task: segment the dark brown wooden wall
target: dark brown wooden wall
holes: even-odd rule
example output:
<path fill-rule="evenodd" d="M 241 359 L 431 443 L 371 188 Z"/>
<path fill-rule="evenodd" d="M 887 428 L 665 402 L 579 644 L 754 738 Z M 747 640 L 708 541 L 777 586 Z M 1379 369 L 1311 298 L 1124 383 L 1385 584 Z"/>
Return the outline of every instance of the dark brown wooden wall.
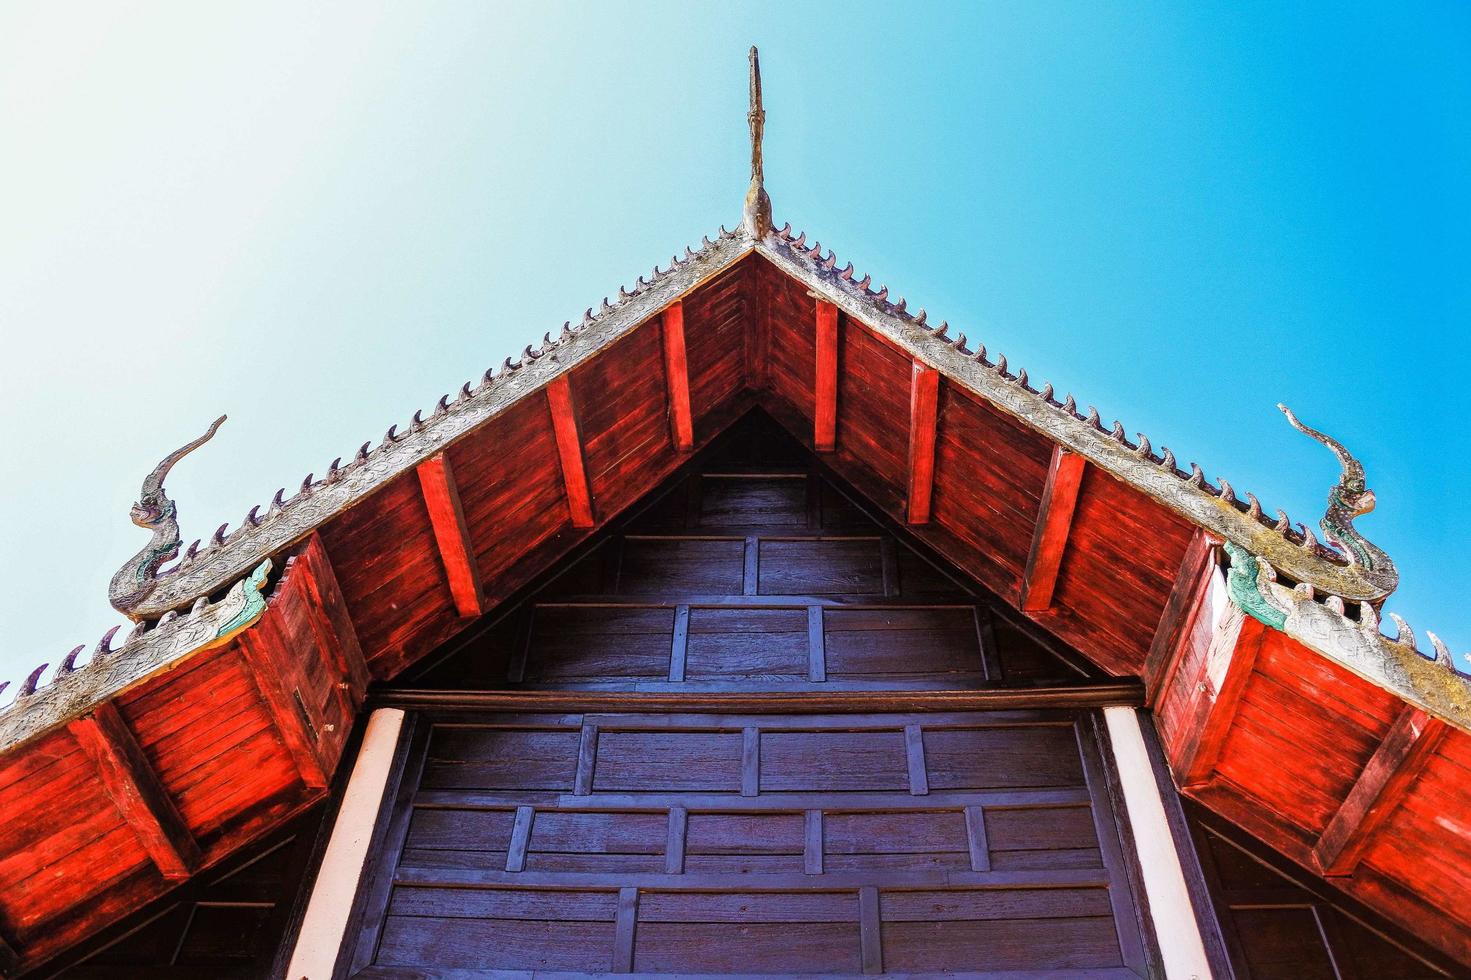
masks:
<path fill-rule="evenodd" d="M 1087 663 L 898 531 L 876 520 L 770 419 L 757 410 L 729 431 L 630 517 L 613 525 L 581 557 L 522 600 L 512 601 L 411 675 L 410 685 L 467 689 L 533 688 L 677 691 L 965 689 L 1079 680 Z"/>

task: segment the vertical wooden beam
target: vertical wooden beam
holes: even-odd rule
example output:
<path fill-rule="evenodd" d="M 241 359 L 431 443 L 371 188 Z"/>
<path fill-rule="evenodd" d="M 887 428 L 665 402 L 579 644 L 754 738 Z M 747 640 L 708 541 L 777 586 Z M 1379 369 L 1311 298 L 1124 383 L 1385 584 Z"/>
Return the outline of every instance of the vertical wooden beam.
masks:
<path fill-rule="evenodd" d="M 743 730 L 741 769 L 742 781 L 740 794 L 744 797 L 753 797 L 759 795 L 760 771 L 760 728 L 747 726 Z"/>
<path fill-rule="evenodd" d="M 1448 729 L 1444 722 L 1411 705 L 1406 704 L 1315 845 L 1313 855 L 1324 875 L 1351 875 L 1373 836 L 1402 801 L 1412 783 L 1423 770 Z"/>
<path fill-rule="evenodd" d="M 935 467 L 940 372 L 916 360 L 912 364 L 909 433 L 909 473 L 907 519 L 908 524 L 924 524 L 930 521 Z"/>
<path fill-rule="evenodd" d="M 1268 627 L 1233 606 L 1226 611 L 1207 656 L 1207 676 L 1198 690 L 1190 723 L 1177 763 L 1177 770 L 1183 788 L 1192 789 L 1205 783 L 1212 777 L 1258 655 L 1269 631 Z"/>
<path fill-rule="evenodd" d="M 586 472 L 575 404 L 567 375 L 563 374 L 552 380 L 545 390 L 552 420 L 563 476 L 571 523 L 574 527 L 589 528 L 594 526 L 592 497 Z"/>
<path fill-rule="evenodd" d="M 816 605 L 807 608 L 809 667 L 808 681 L 816 683 L 826 681 L 825 625 L 823 607 Z"/>
<path fill-rule="evenodd" d="M 611 965 L 613 973 L 631 973 L 633 969 L 635 937 L 639 889 L 635 887 L 622 887 L 619 892 L 615 921 L 614 948 Z"/>
<path fill-rule="evenodd" d="M 662 338 L 672 440 L 675 449 L 680 452 L 690 452 L 693 448 L 693 434 L 682 303 L 678 300 L 664 311 L 662 321 Z"/>
<path fill-rule="evenodd" d="M 163 877 L 173 880 L 188 878 L 202 861 L 199 845 L 121 715 L 110 701 L 96 706 L 91 713 L 69 723 L 69 729 L 96 768 L 103 788 L 136 834 Z"/>
<path fill-rule="evenodd" d="M 820 298 L 816 302 L 816 347 L 814 393 L 814 449 L 819 452 L 833 452 L 835 447 L 837 408 L 838 327 L 838 307 Z"/>
<path fill-rule="evenodd" d="M 824 853 L 824 810 L 806 810 L 804 816 L 804 875 L 819 875 L 823 873 Z"/>
<path fill-rule="evenodd" d="M 485 611 L 480 573 L 450 461 L 441 452 L 419 464 L 416 468 L 431 525 L 456 609 L 461 617 L 477 617 Z"/>
<path fill-rule="evenodd" d="M 983 872 L 991 870 L 988 836 L 985 823 L 984 808 L 978 804 L 964 807 L 969 852 L 972 871 Z"/>
<path fill-rule="evenodd" d="M 688 812 L 686 808 L 676 805 L 670 807 L 666 846 L 666 866 L 665 870 L 667 874 L 682 874 L 684 870 L 687 835 Z"/>
<path fill-rule="evenodd" d="M 864 974 L 881 974 L 883 969 L 881 930 L 880 897 L 876 886 L 862 886 L 859 890 L 861 959 Z"/>
<path fill-rule="evenodd" d="M 1056 445 L 1044 488 L 1040 511 L 1023 577 L 1020 594 L 1020 606 L 1023 611 L 1032 612 L 1044 611 L 1051 606 L 1055 587 L 1070 531 L 1085 466 L 1084 458 Z"/>
<path fill-rule="evenodd" d="M 240 649 L 285 746 L 295 762 L 303 783 L 312 788 L 326 788 L 328 775 L 319 753 L 319 734 L 309 716 L 299 689 L 288 679 L 290 674 L 280 659 L 283 653 L 281 641 L 268 616 L 241 634 L 236 638 Z"/>
<path fill-rule="evenodd" d="M 594 782 L 596 759 L 598 748 L 599 730 L 596 725 L 584 723 L 580 732 L 578 755 L 574 781 L 574 795 L 583 796 L 591 794 Z"/>
<path fill-rule="evenodd" d="M 760 542 L 758 537 L 753 535 L 745 537 L 743 556 L 743 595 L 752 596 L 759 594 L 759 550 Z"/>
<path fill-rule="evenodd" d="M 1167 679 L 1173 674 L 1185 641 L 1193 630 L 1193 626 L 1209 592 L 1211 578 L 1216 566 L 1216 548 L 1219 542 L 1202 529 L 1197 528 L 1188 544 L 1154 635 L 1142 672 L 1149 705 L 1157 704 Z"/>
<path fill-rule="evenodd" d="M 314 531 L 297 557 L 299 573 L 305 573 L 309 592 L 315 604 L 318 622 L 313 623 L 319 640 L 325 645 L 346 676 L 353 707 L 349 715 L 355 714 L 365 694 L 371 675 L 351 616 L 320 533 Z"/>
<path fill-rule="evenodd" d="M 913 724 L 904 727 L 909 787 L 911 795 L 927 795 L 929 791 L 927 776 L 927 768 L 921 725 Z"/>

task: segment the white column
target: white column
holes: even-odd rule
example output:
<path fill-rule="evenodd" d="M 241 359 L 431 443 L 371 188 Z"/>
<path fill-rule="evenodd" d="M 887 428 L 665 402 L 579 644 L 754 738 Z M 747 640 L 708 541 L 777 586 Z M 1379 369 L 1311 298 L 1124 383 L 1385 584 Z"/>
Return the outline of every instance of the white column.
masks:
<path fill-rule="evenodd" d="M 1212 976 L 1176 846 L 1161 801 L 1159 786 L 1145 746 L 1136 709 L 1124 707 L 1106 707 L 1104 713 L 1140 865 L 1149 908 L 1167 977 L 1204 980 Z"/>
<path fill-rule="evenodd" d="M 330 980 L 365 864 L 370 840 L 385 791 L 404 718 L 404 710 L 383 708 L 372 711 L 312 892 L 287 972 L 288 980 Z"/>

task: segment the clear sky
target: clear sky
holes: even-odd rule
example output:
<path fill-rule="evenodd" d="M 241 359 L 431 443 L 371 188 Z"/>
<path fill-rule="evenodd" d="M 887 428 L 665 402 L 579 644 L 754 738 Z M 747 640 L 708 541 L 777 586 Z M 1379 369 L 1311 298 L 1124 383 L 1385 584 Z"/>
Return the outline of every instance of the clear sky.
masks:
<path fill-rule="evenodd" d="M 1389 608 L 1471 651 L 1471 466 L 1463 392 L 1471 311 L 1471 14 L 1465 5 L 1108 5 L 1013 3 L 970 7 L 784 3 L 567 5 L 6 5 L 0 9 L 0 493 L 0 677 L 16 678 L 120 621 L 104 598 L 110 574 L 147 540 L 126 514 L 152 464 L 227 411 L 219 436 L 170 475 L 188 542 L 209 532 L 385 430 L 738 215 L 747 179 L 745 48 L 761 45 L 767 114 L 767 182 L 777 214 L 907 298 L 1104 414 L 1313 525 L 1338 470 L 1330 454 L 1290 429 L 1273 406 L 1281 399 L 1361 454 L 1381 506 L 1359 526 L 1398 560 L 1404 578 Z"/>

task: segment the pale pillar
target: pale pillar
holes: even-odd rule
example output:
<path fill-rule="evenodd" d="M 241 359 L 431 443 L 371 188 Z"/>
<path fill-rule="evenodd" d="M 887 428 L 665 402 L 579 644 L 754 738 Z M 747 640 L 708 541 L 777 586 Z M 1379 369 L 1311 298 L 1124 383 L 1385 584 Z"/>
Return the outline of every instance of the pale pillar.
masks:
<path fill-rule="evenodd" d="M 1143 738 L 1136 709 L 1125 707 L 1106 707 L 1104 714 L 1140 866 L 1149 908 L 1167 976 L 1173 980 L 1204 979 L 1212 976 L 1176 845 L 1161 800 L 1161 793 L 1174 790 L 1158 784 Z"/>
<path fill-rule="evenodd" d="M 401 709 L 383 708 L 372 711 L 311 895 L 286 975 L 289 980 L 330 980 L 368 856 L 370 841 L 392 766 L 405 713 Z"/>

